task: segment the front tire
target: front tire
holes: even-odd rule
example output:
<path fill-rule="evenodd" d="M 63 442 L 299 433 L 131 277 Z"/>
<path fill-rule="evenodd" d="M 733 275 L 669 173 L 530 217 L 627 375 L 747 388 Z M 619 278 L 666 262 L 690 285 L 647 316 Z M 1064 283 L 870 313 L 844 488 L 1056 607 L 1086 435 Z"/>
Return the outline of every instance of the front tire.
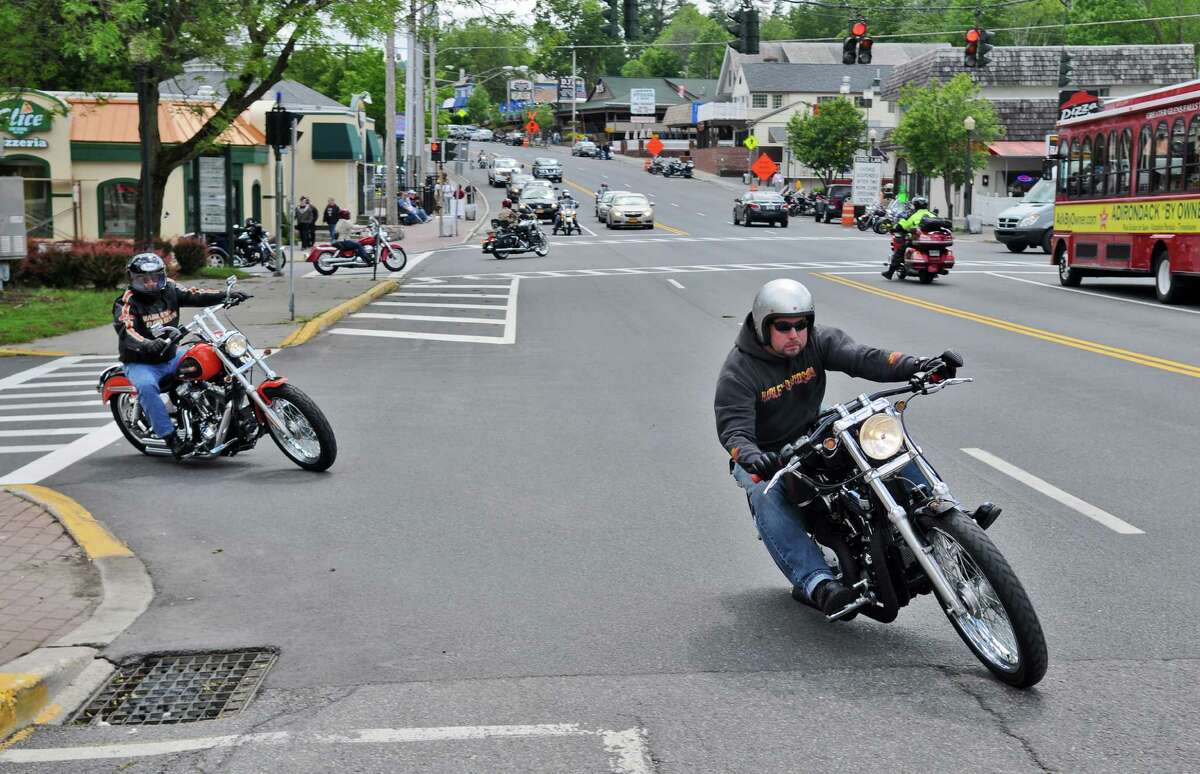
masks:
<path fill-rule="evenodd" d="M 264 261 L 264 266 L 273 272 L 281 271 L 287 261 L 287 256 L 282 247 L 274 247 L 270 252 L 268 256 Z"/>
<path fill-rule="evenodd" d="M 1048 255 L 1052 253 L 1052 229 L 1047 229 L 1042 238 L 1040 246 L 1044 254 Z"/>
<path fill-rule="evenodd" d="M 1006 244 L 1007 249 L 1011 252 L 1016 253 L 1021 253 L 1027 248 L 1027 244 L 1023 242 L 1011 242 Z"/>
<path fill-rule="evenodd" d="M 273 440 L 283 453 L 297 465 L 303 469 L 316 472 L 327 470 L 336 461 L 337 451 L 336 441 L 332 428 L 324 414 L 310 397 L 298 388 L 289 383 L 268 390 L 268 396 L 272 402 L 271 406 L 288 427 L 287 431 L 281 430 L 268 421 L 267 428 Z"/>
<path fill-rule="evenodd" d="M 1040 622 L 1022 585 L 1002 554 L 981 528 L 961 511 L 953 510 L 942 515 L 920 517 L 919 522 L 925 538 L 933 550 L 931 557 L 958 592 L 968 610 L 960 617 L 946 610 L 946 615 L 969 649 L 1000 680 L 1013 687 L 1028 688 L 1038 683 L 1044 677 L 1048 664 L 1048 653 Z"/>
<path fill-rule="evenodd" d="M 389 247 L 387 251 L 387 256 L 382 262 L 385 268 L 392 272 L 401 271 L 405 266 L 407 262 L 407 256 L 405 251 L 400 247 Z"/>

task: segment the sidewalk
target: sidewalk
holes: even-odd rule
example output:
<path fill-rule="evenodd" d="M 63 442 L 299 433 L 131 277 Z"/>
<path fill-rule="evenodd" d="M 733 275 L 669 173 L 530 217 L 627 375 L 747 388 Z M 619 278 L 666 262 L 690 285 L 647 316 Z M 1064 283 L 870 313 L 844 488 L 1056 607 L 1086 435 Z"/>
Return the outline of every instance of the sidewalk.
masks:
<path fill-rule="evenodd" d="M 0 672 L 6 671 L 3 665 L 67 634 L 88 619 L 99 603 L 100 581 L 98 573 L 58 520 L 46 508 L 7 491 L 0 491 Z"/>

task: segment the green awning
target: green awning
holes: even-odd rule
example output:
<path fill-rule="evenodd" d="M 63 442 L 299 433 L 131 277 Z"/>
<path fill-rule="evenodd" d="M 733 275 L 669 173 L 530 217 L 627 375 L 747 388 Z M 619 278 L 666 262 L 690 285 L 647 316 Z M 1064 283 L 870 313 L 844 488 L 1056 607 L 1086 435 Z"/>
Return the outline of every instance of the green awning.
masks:
<path fill-rule="evenodd" d="M 312 160 L 362 160 L 362 142 L 354 126 L 346 123 L 315 123 L 311 125 L 313 133 L 312 144 Z"/>
<path fill-rule="evenodd" d="M 367 162 L 375 164 L 383 163 L 383 157 L 382 142 L 380 136 L 374 132 L 367 132 Z"/>

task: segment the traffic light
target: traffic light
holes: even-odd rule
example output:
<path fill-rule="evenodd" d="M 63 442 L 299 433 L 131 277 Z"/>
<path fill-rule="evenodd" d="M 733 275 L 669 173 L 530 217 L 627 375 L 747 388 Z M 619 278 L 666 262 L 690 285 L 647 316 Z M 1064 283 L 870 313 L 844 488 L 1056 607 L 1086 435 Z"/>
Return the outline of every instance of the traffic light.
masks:
<path fill-rule="evenodd" d="M 605 23 L 604 32 L 609 36 L 615 38 L 620 38 L 619 19 L 619 11 L 617 5 L 617 0 L 606 0 L 606 6 L 602 13 Z"/>
<path fill-rule="evenodd" d="M 864 64 L 870 64 L 872 57 L 873 40 L 868 36 L 868 25 L 864 19 L 857 19 L 850 22 L 849 36 L 843 41 L 843 65 Z"/>
<path fill-rule="evenodd" d="M 966 32 L 965 37 L 966 43 L 964 55 L 964 67 L 969 68 L 977 68 L 979 65 L 978 57 L 979 53 L 980 33 L 980 29 L 976 28 L 971 28 Z"/>
<path fill-rule="evenodd" d="M 458 159 L 458 154 L 457 147 L 458 143 L 449 141 L 444 141 L 442 144 L 442 159 L 445 161 L 452 161 Z"/>
<path fill-rule="evenodd" d="M 624 36 L 626 41 L 634 41 L 638 36 L 639 32 L 637 0 L 624 0 L 623 6 L 624 14 Z"/>
<path fill-rule="evenodd" d="M 735 23 L 731 25 L 726 25 L 726 29 L 737 38 L 729 44 L 735 50 L 745 54 L 759 54 L 759 17 L 757 9 L 749 3 L 745 3 L 734 11 L 727 13 L 727 17 Z"/>
<path fill-rule="evenodd" d="M 995 33 L 979 27 L 977 59 L 978 66 L 982 68 L 987 66 L 991 61 L 991 53 L 994 48 L 992 41 L 995 37 Z"/>
<path fill-rule="evenodd" d="M 1072 60 L 1070 55 L 1065 48 L 1061 51 L 1060 58 L 1058 84 L 1060 88 L 1067 87 L 1073 79 L 1073 71 Z"/>

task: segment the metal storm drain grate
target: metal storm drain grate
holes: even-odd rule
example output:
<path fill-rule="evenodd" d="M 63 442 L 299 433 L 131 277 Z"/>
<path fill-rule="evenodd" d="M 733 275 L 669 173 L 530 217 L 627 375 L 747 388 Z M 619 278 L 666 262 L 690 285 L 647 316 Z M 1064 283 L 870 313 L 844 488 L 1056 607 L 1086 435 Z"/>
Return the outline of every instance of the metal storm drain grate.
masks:
<path fill-rule="evenodd" d="M 183 723 L 226 717 L 240 712 L 254 696 L 277 656 L 274 650 L 257 649 L 234 652 L 175 654 L 148 656 L 118 667 L 108 681 L 71 722 L 76 725 L 150 725 Z"/>

